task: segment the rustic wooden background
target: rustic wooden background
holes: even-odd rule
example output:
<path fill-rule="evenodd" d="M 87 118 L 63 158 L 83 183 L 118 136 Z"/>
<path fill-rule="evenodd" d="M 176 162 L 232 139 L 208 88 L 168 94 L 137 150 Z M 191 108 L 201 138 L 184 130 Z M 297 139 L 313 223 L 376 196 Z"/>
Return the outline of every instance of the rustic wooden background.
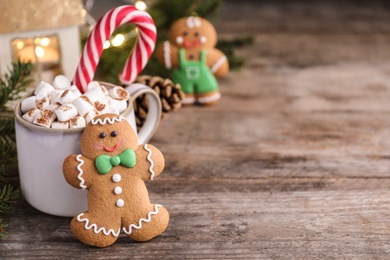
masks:
<path fill-rule="evenodd" d="M 9 224 L 9 238 L 0 241 L 0 259 L 118 259 L 141 258 L 262 259 L 387 259 L 390 253 L 390 61 L 390 4 L 383 1 L 250 1 L 227 1 L 220 20 L 216 23 L 221 39 L 251 34 L 255 36 L 255 44 L 238 52 L 248 58 L 245 67 L 220 80 L 223 99 L 214 107 L 191 107 L 182 109 L 164 121 L 151 142 L 165 153 L 167 164 L 165 171 L 153 182 L 148 183 L 151 199 L 166 206 L 170 213 L 171 219 L 169 227 L 162 235 L 147 243 L 133 243 L 123 236 L 110 248 L 97 249 L 82 244 L 73 237 L 69 228 L 70 218 L 55 217 L 38 212 L 21 199 L 17 208 L 5 221 Z"/>

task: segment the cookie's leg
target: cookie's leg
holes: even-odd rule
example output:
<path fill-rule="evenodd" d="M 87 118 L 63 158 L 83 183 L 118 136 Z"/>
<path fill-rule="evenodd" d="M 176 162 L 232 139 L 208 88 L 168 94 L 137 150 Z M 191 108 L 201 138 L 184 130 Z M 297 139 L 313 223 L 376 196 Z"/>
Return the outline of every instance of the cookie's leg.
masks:
<path fill-rule="evenodd" d="M 181 88 L 185 95 L 185 97 L 182 101 L 183 106 L 184 105 L 191 105 L 195 103 L 195 96 L 194 85 L 193 81 L 186 78 L 182 71 L 178 70 L 174 70 L 173 73 L 172 78 L 173 76 L 173 82 L 176 84 L 180 84 Z"/>
<path fill-rule="evenodd" d="M 221 97 L 221 95 L 219 91 L 217 90 L 209 92 L 199 94 L 196 96 L 196 100 L 199 104 L 204 105 L 212 105 L 218 102 L 218 101 Z"/>
<path fill-rule="evenodd" d="M 199 104 L 204 105 L 211 105 L 216 103 L 221 97 L 221 95 L 218 89 L 218 84 L 216 79 L 212 74 L 206 67 L 202 71 L 202 77 L 199 78 L 196 85 L 196 100 Z"/>
<path fill-rule="evenodd" d="M 71 224 L 71 229 L 73 234 L 82 242 L 89 245 L 99 247 L 106 247 L 112 245 L 117 239 L 119 235 L 120 231 L 120 222 L 117 223 L 117 228 L 108 228 L 108 223 L 104 223 L 101 219 L 97 219 L 87 212 L 81 213 L 73 218 Z M 110 219 L 110 223 L 112 227 L 112 219 Z"/>
<path fill-rule="evenodd" d="M 123 231 L 132 239 L 136 241 L 147 241 L 161 234 L 165 230 L 168 225 L 169 219 L 169 212 L 161 205 L 157 204 L 153 206 L 153 210 L 148 213 L 145 217 L 139 219 L 137 223 L 127 223 L 126 219 L 123 219 Z"/>
<path fill-rule="evenodd" d="M 196 100 L 195 97 L 195 96 L 196 95 L 192 94 L 185 93 L 185 96 L 183 100 L 182 98 L 182 105 L 184 106 L 188 106 L 194 104 Z"/>

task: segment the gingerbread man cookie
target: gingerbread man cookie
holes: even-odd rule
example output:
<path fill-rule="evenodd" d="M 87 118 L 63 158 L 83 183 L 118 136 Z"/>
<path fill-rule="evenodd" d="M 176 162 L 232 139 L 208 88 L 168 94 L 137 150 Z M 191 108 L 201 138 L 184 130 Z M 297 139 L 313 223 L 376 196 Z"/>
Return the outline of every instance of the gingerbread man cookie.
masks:
<path fill-rule="evenodd" d="M 75 188 L 88 190 L 88 210 L 74 217 L 71 223 L 71 229 L 74 235 L 81 241 L 87 244 L 98 247 L 105 247 L 114 243 L 122 231 L 132 239 L 136 241 L 147 241 L 162 233 L 167 227 L 169 220 L 169 213 L 161 204 L 152 204 L 149 199 L 148 192 L 145 184 L 145 180 L 152 180 L 160 174 L 164 167 L 164 158 L 161 152 L 151 144 L 138 145 L 137 137 L 130 125 L 123 117 L 115 114 L 104 114 L 93 119 L 86 127 L 80 140 L 81 154 L 73 154 L 64 159 L 63 170 L 66 181 Z"/>
<path fill-rule="evenodd" d="M 173 81 L 180 84 L 183 92 L 187 95 L 182 104 L 192 104 L 196 102 L 203 105 L 209 105 L 217 102 L 220 98 L 217 81 L 214 76 L 223 76 L 227 74 L 229 70 L 229 65 L 226 56 L 220 51 L 215 48 L 217 37 L 216 31 L 213 25 L 208 21 L 199 17 L 192 16 L 179 19 L 173 23 L 169 31 L 169 41 L 166 41 L 157 48 L 157 57 L 160 63 L 164 64 L 166 68 L 173 69 Z"/>

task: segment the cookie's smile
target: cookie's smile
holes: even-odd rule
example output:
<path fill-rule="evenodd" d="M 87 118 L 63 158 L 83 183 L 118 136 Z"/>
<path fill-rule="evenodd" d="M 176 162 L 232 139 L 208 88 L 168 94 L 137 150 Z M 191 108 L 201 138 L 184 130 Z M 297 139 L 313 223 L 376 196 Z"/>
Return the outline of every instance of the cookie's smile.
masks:
<path fill-rule="evenodd" d="M 183 42 L 183 46 L 188 49 L 194 48 L 198 46 L 200 43 L 200 41 L 196 40 L 191 43 L 191 42 L 184 40 Z"/>
<path fill-rule="evenodd" d="M 118 148 L 118 144 L 114 144 L 116 145 L 112 148 L 108 147 L 103 147 L 104 150 L 108 152 L 112 152 L 116 150 Z"/>

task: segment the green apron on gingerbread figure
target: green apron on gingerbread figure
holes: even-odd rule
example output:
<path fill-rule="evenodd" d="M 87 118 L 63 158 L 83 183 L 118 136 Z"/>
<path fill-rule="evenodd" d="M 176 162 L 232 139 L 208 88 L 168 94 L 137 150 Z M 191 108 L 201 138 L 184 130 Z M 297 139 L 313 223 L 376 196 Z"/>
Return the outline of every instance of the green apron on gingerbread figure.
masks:
<path fill-rule="evenodd" d="M 185 53 L 185 49 L 179 49 L 179 69 L 173 70 L 173 82 L 180 84 L 182 89 L 185 94 L 200 96 L 210 93 L 218 92 L 218 84 L 216 79 L 208 67 L 206 63 L 206 50 L 202 50 L 200 56 L 200 61 L 186 60 Z"/>

